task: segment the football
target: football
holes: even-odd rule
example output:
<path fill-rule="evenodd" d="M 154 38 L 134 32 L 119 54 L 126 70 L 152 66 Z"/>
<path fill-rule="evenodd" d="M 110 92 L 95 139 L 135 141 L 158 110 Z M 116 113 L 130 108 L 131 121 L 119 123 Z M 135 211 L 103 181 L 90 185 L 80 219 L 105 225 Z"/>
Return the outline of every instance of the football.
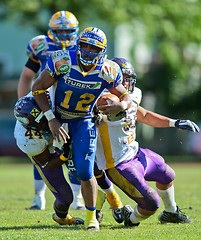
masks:
<path fill-rule="evenodd" d="M 110 104 L 113 102 L 111 101 L 118 102 L 119 102 L 119 98 L 115 95 L 110 93 L 106 94 L 105 94 L 99 97 L 96 104 L 98 109 L 99 109 L 99 106 Z M 101 109 L 101 111 L 103 111 L 106 109 Z"/>

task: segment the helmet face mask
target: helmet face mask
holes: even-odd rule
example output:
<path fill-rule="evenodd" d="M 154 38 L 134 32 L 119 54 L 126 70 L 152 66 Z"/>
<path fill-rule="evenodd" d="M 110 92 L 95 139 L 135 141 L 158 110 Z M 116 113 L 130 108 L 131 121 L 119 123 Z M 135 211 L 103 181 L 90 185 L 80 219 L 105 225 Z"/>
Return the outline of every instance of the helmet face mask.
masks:
<path fill-rule="evenodd" d="M 48 122 L 46 118 L 40 109 L 35 100 L 33 96 L 26 96 L 21 98 L 20 98 L 15 105 L 14 110 L 14 114 L 17 120 L 22 123 L 22 124 L 26 129 L 30 129 L 35 131 L 39 131 L 43 130 L 44 131 L 49 131 Z"/>
<path fill-rule="evenodd" d="M 123 58 L 114 58 L 111 60 L 115 62 L 119 65 L 123 75 L 123 81 L 122 83 L 127 91 L 130 93 L 132 93 L 134 90 L 135 85 L 136 81 L 136 74 L 132 65 L 129 61 Z"/>
<path fill-rule="evenodd" d="M 65 47 L 70 47 L 75 45 L 77 36 L 79 29 L 79 24 L 75 16 L 71 13 L 67 11 L 58 11 L 60 12 L 56 12 L 51 18 L 49 22 L 49 27 L 48 36 L 56 43 Z"/>
<path fill-rule="evenodd" d="M 76 47 L 77 45 L 77 56 L 81 63 L 86 66 L 93 65 L 101 64 L 103 61 L 107 46 L 107 40 L 105 35 L 103 31 L 97 28 L 89 27 L 84 30 L 78 37 Z M 89 46 L 90 44 L 90 51 L 86 50 L 88 44 Z"/>

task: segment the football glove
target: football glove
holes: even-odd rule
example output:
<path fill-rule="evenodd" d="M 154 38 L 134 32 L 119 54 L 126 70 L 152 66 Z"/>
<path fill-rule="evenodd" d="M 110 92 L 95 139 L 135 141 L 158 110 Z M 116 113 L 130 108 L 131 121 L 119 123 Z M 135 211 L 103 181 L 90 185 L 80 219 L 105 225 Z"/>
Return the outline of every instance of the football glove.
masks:
<path fill-rule="evenodd" d="M 173 120 L 169 121 L 171 122 L 170 126 L 176 127 L 183 130 L 187 130 L 195 132 L 199 132 L 200 130 L 198 126 L 193 122 L 189 120 Z"/>
<path fill-rule="evenodd" d="M 66 159 L 71 160 L 72 159 L 73 151 L 72 147 L 72 143 L 71 139 L 67 139 L 67 143 L 64 143 L 63 148 L 62 146 L 63 155 Z"/>
<path fill-rule="evenodd" d="M 114 114 L 108 114 L 107 117 L 108 121 L 118 121 L 125 117 L 126 117 L 126 111 L 124 110 L 122 111 L 118 112 L 120 113 Z"/>

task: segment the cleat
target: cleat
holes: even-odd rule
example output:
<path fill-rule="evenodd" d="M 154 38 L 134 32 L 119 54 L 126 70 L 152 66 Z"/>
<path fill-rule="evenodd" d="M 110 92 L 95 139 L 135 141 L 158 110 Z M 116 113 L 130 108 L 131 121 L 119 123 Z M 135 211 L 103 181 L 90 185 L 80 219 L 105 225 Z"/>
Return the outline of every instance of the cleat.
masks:
<path fill-rule="evenodd" d="M 102 221 L 103 217 L 102 211 L 100 210 L 96 210 L 96 218 L 99 223 Z"/>
<path fill-rule="evenodd" d="M 43 210 L 45 209 L 41 209 L 39 206 L 35 205 L 33 206 L 32 206 L 26 210 Z"/>
<path fill-rule="evenodd" d="M 164 210 L 158 217 L 158 220 L 162 223 L 192 223 L 192 220 L 187 217 L 189 216 L 187 216 L 181 212 L 181 211 L 177 205 L 177 209 L 175 213 L 171 212 L 168 212 Z"/>
<path fill-rule="evenodd" d="M 77 196 L 75 199 L 74 197 L 74 199 L 71 205 L 70 204 L 71 208 L 71 209 L 76 210 L 86 210 L 85 205 L 84 205 L 82 197 Z"/>
<path fill-rule="evenodd" d="M 97 228 L 93 226 L 89 227 L 85 230 L 88 231 L 99 231 L 99 228 Z"/>
<path fill-rule="evenodd" d="M 140 223 L 141 222 L 137 223 L 132 223 L 130 219 L 130 215 L 134 212 L 133 208 L 129 205 L 125 205 L 122 209 L 122 211 L 124 218 L 124 225 L 127 227 L 131 227 L 138 226 Z"/>
<path fill-rule="evenodd" d="M 39 195 L 35 195 L 35 196 L 32 203 L 30 208 L 26 209 L 29 210 L 45 210 L 45 206 L 46 202 L 45 197 L 43 197 Z"/>
<path fill-rule="evenodd" d="M 69 215 L 67 215 L 67 218 L 63 219 L 64 218 L 59 218 L 56 214 L 55 212 L 52 216 L 53 220 L 59 224 L 62 225 L 82 225 L 84 224 L 84 220 L 80 218 L 76 218 Z"/>
<path fill-rule="evenodd" d="M 76 205 L 78 206 L 73 205 L 73 207 L 71 204 L 71 209 L 74 210 L 86 210 L 85 206 L 83 205 L 84 206 Z"/>
<path fill-rule="evenodd" d="M 99 231 L 99 224 L 97 220 L 98 219 L 92 219 L 91 221 L 87 221 L 86 219 L 85 223 L 86 231 Z"/>
<path fill-rule="evenodd" d="M 122 208 L 119 208 L 112 210 L 112 213 L 113 217 L 117 223 L 122 223 L 124 220 L 124 216 L 122 212 Z"/>
<path fill-rule="evenodd" d="M 107 200 L 112 210 L 119 208 L 122 208 L 123 206 L 123 205 L 119 196 L 115 189 L 114 190 L 114 191 L 110 193 L 106 193 Z"/>

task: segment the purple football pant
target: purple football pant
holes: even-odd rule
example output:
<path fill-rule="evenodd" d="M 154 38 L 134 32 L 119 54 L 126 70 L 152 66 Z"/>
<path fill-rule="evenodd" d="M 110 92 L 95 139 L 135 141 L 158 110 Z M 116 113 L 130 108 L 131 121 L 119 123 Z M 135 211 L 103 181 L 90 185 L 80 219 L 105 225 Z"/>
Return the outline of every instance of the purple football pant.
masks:
<path fill-rule="evenodd" d="M 73 199 L 73 194 L 70 186 L 66 180 L 64 176 L 62 166 L 59 167 L 54 169 L 49 170 L 42 168 L 40 164 L 32 157 L 32 162 L 33 160 L 34 164 L 47 186 L 53 194 L 55 196 L 57 203 L 62 204 L 60 205 L 68 206 L 72 203 Z"/>
<path fill-rule="evenodd" d="M 137 203 L 142 209 L 150 211 L 154 211 L 158 209 L 160 205 L 160 198 L 157 192 L 152 188 L 148 185 L 147 181 L 154 181 L 164 185 L 168 184 L 173 181 L 175 177 L 175 173 L 173 169 L 165 163 L 164 159 L 159 155 L 149 149 L 145 149 L 139 148 L 138 152 L 132 159 L 124 161 L 119 164 L 114 168 L 108 169 L 106 171 L 107 175 L 112 182 L 120 188 L 123 192 Z"/>

